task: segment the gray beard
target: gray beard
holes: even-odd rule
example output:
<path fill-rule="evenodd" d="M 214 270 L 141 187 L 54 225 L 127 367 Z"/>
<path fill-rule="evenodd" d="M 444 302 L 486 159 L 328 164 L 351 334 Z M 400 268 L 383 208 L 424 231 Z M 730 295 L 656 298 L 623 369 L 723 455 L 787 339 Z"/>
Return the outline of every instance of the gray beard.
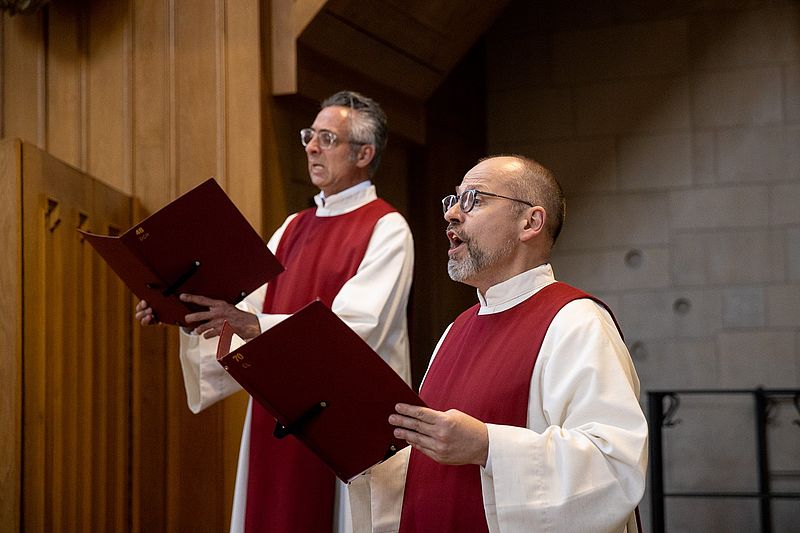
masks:
<path fill-rule="evenodd" d="M 453 281 L 460 282 L 465 282 L 474 277 L 482 271 L 497 264 L 508 256 L 513 249 L 514 245 L 513 241 L 509 240 L 501 249 L 488 253 L 476 247 L 473 247 L 469 241 L 466 242 L 466 257 L 459 260 L 450 258 L 448 261 L 448 274 Z"/>

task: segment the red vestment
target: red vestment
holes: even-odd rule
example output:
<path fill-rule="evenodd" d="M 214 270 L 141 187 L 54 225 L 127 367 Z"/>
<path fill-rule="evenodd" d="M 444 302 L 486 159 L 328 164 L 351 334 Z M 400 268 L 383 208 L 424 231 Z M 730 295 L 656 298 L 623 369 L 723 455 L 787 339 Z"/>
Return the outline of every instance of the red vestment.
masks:
<path fill-rule="evenodd" d="M 457 409 L 486 423 L 526 427 L 531 378 L 536 360 L 546 333 L 555 315 L 568 303 L 576 299 L 593 297 L 564 283 L 556 282 L 545 287 L 528 299 L 509 309 L 498 313 L 478 315 L 479 305 L 473 306 L 456 319 L 441 346 L 426 376 L 420 395 L 430 408 L 442 411 Z M 443 465 L 412 449 L 407 473 L 400 526 L 400 532 L 471 532 L 488 531 L 483 502 L 479 465 Z"/>
<path fill-rule="evenodd" d="M 249 533 L 319 533 L 332 530 L 335 493 L 335 478 L 332 472 L 293 436 L 277 440 L 272 434 L 276 420 L 254 401 L 252 411 L 245 530 Z M 330 306 L 343 285 L 354 276 L 364 257 L 375 226 L 381 217 L 395 211 L 387 202 L 377 199 L 351 212 L 331 217 L 317 217 L 313 208 L 302 211 L 287 226 L 275 254 L 286 270 L 268 285 L 263 309 L 265 313 L 292 314 L 316 298 Z"/>

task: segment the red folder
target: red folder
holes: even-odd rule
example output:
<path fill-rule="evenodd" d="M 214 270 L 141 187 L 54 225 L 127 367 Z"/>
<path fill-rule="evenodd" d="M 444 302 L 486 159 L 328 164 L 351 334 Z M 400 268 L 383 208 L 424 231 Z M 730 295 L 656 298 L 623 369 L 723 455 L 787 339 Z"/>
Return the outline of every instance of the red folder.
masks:
<path fill-rule="evenodd" d="M 229 353 L 233 330 L 225 323 L 217 348 L 217 360 L 234 379 L 261 405 L 276 418 L 276 436 L 281 438 L 287 434 L 297 438 L 321 459 L 343 481 L 349 481 L 372 466 L 388 458 L 408 443 L 393 436 L 393 428 L 387 421 L 397 402 L 425 405 L 419 397 L 363 340 L 320 301 L 316 300 L 285 320 L 233 351 Z"/>
<path fill-rule="evenodd" d="M 86 239 L 138 298 L 148 301 L 160 322 L 187 326 L 183 316 L 202 308 L 178 300 L 179 293 L 196 294 L 235 303 L 283 271 L 283 267 L 269 250 L 262 239 L 212 177 L 183 195 L 119 236 L 106 236 L 82 232 Z"/>

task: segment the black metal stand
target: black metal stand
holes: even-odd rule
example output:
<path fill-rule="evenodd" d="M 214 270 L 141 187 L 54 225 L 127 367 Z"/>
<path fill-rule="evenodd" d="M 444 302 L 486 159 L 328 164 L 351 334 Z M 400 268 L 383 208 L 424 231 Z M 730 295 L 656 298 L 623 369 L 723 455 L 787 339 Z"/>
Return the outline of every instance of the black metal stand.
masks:
<path fill-rule="evenodd" d="M 200 260 L 194 260 L 183 274 L 180 276 L 162 292 L 163 296 L 167 297 L 172 295 L 195 274 L 201 265 Z"/>
<path fill-rule="evenodd" d="M 760 532 L 769 533 L 773 532 L 771 506 L 771 499 L 800 499 L 800 493 L 787 492 L 777 493 L 771 491 L 768 450 L 767 430 L 769 410 L 772 402 L 777 398 L 792 398 L 796 409 L 800 412 L 800 389 L 759 389 L 752 390 L 695 390 L 653 391 L 648 393 L 649 402 L 650 438 L 649 444 L 652 529 L 654 533 L 663 533 L 665 529 L 665 498 L 670 497 L 693 498 L 757 498 L 759 502 Z M 690 395 L 752 395 L 754 399 L 756 426 L 756 443 L 758 474 L 758 492 L 696 492 L 666 493 L 664 489 L 662 432 L 664 427 L 673 427 L 681 422 L 673 417 L 680 405 L 680 397 Z M 664 409 L 665 398 L 668 402 L 668 408 Z"/>
<path fill-rule="evenodd" d="M 322 401 L 313 405 L 300 416 L 297 419 L 286 425 L 282 425 L 281 423 L 276 421 L 276 425 L 274 429 L 273 434 L 276 438 L 281 439 L 291 434 L 296 433 L 305 425 L 321 413 L 327 406 L 327 402 Z"/>
<path fill-rule="evenodd" d="M 200 260 L 193 260 L 187 268 L 177 279 L 162 290 L 162 294 L 165 298 L 171 296 L 177 292 L 179 288 L 189 280 L 198 270 L 201 265 Z M 146 285 L 148 289 L 158 290 L 162 285 L 158 283 L 148 283 Z"/>

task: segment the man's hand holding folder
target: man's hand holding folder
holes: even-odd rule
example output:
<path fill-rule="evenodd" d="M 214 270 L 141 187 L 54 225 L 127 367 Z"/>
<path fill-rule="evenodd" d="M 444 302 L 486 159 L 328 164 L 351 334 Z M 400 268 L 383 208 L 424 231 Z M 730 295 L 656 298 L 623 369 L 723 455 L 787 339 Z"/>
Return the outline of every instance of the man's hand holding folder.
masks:
<path fill-rule="evenodd" d="M 260 334 L 260 325 L 255 315 L 241 310 L 223 300 L 214 299 L 203 296 L 183 293 L 178 296 L 181 301 L 208 308 L 207 310 L 187 314 L 184 319 L 190 326 L 197 324 L 191 331 L 208 339 L 220 336 L 223 325 L 226 321 L 236 334 L 243 339 L 248 340 Z M 136 307 L 135 317 L 143 326 L 155 324 L 158 322 L 152 309 L 145 300 L 141 300 Z"/>

